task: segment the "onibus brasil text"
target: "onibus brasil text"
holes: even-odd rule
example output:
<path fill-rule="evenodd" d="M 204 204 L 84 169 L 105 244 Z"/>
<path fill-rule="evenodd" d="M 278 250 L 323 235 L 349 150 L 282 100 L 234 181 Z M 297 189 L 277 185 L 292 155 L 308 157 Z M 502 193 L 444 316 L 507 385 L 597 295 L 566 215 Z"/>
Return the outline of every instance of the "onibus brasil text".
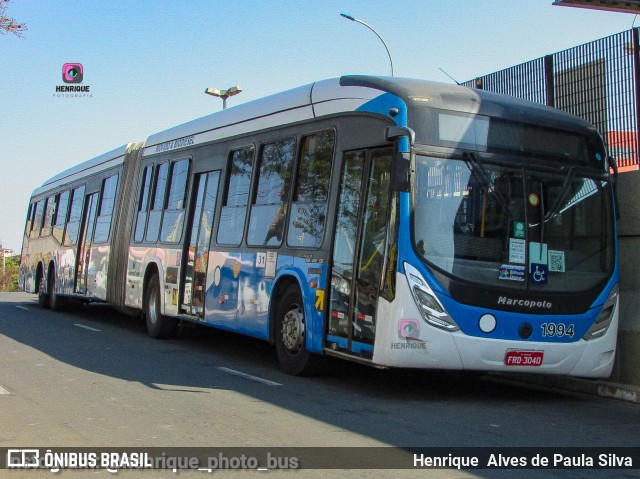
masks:
<path fill-rule="evenodd" d="M 163 452 L 159 457 L 146 452 L 137 451 L 132 452 L 54 452 L 47 450 L 41 457 L 39 449 L 7 449 L 7 468 L 31 468 L 50 469 L 53 473 L 63 469 L 106 469 L 110 471 L 121 469 L 170 469 L 174 472 L 180 469 L 198 469 L 210 472 L 214 469 L 299 469 L 299 461 L 297 457 L 279 457 L 268 453 L 262 461 L 256 457 L 243 454 L 235 456 L 228 456 L 220 452 L 216 455 L 207 457 L 206 462 L 202 462 L 199 457 L 179 456 L 170 456 Z"/>

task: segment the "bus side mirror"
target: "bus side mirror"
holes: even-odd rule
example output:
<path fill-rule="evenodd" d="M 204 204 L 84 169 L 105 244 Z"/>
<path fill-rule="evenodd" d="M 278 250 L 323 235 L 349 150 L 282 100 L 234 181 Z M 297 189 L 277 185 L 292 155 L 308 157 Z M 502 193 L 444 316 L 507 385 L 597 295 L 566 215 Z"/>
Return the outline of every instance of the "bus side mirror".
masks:
<path fill-rule="evenodd" d="M 407 137 L 410 148 L 415 142 L 415 133 L 412 129 L 408 127 L 396 126 L 390 126 L 386 128 L 385 136 L 388 141 L 396 140 L 402 137 Z"/>
<path fill-rule="evenodd" d="M 385 136 L 388 141 L 395 141 L 396 145 L 396 152 L 393 163 L 392 170 L 392 180 L 394 190 L 407 192 L 410 191 L 411 153 L 400 151 L 401 140 L 405 139 L 409 142 L 408 146 L 405 144 L 403 149 L 410 151 L 415 139 L 415 132 L 411 129 L 407 127 L 397 126 L 391 126 L 386 128 Z"/>
<path fill-rule="evenodd" d="M 620 208 L 618 196 L 618 190 L 617 186 L 618 180 L 618 167 L 617 162 L 614 156 L 610 155 L 607 157 L 609 168 L 613 171 L 612 178 L 612 184 L 614 199 L 616 215 L 616 220 L 620 221 Z"/>
<path fill-rule="evenodd" d="M 618 170 L 617 161 L 615 157 L 611 155 L 607 156 L 608 164 L 613 172 L 614 177 L 617 178 L 618 174 Z"/>

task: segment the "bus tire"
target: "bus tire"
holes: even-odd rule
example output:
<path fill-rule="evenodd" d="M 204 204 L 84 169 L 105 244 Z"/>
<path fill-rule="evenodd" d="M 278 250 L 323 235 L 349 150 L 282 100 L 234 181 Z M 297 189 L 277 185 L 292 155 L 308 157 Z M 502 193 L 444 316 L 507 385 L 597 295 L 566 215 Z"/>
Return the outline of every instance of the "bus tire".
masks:
<path fill-rule="evenodd" d="M 178 322 L 175 318 L 167 317 L 161 313 L 161 304 L 160 283 L 157 274 L 154 273 L 150 278 L 146 288 L 146 295 L 145 312 L 147 331 L 150 337 L 160 339 L 168 339 L 177 337 L 178 326 Z"/>
<path fill-rule="evenodd" d="M 48 276 L 47 288 L 48 302 L 49 308 L 53 311 L 61 311 L 63 306 L 63 299 L 57 293 L 56 288 L 55 277 L 55 273 L 52 267 Z"/>
<path fill-rule="evenodd" d="M 287 290 L 279 303 L 275 320 L 275 342 L 277 355 L 280 366 L 286 373 L 298 376 L 307 375 L 315 372 L 317 358 L 306 349 L 306 323 L 302 297 L 298 288 L 294 287 Z"/>
<path fill-rule="evenodd" d="M 38 275 L 38 304 L 41 308 L 45 309 L 49 308 L 49 298 L 46 289 L 45 279 L 44 274 L 40 271 Z"/>

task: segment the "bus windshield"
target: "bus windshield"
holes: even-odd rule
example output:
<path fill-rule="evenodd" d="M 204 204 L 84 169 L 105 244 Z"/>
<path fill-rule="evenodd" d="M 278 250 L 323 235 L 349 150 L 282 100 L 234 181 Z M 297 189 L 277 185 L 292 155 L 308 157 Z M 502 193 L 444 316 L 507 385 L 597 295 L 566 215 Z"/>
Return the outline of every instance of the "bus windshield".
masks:
<path fill-rule="evenodd" d="M 595 287 L 610 278 L 614 265 L 614 245 L 610 183 L 602 173 L 588 174 L 588 169 L 571 167 L 553 169 L 535 169 L 535 161 L 511 166 L 506 162 L 488 164 L 469 154 L 459 159 L 448 159 L 419 154 L 416 158 L 416 173 L 414 181 L 412 230 L 414 247 L 419 256 L 431 267 L 448 277 L 488 287 L 551 292 L 583 291 Z"/>

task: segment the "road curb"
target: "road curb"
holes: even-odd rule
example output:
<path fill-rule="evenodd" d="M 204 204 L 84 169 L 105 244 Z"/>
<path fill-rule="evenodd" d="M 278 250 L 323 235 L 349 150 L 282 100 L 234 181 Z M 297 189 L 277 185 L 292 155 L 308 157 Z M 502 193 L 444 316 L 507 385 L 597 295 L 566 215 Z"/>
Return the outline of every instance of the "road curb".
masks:
<path fill-rule="evenodd" d="M 530 375 L 510 375 L 496 374 L 495 377 L 510 381 L 515 381 L 521 383 L 525 383 L 551 389 L 559 390 L 596 396 L 608 399 L 613 399 L 635 404 L 640 404 L 640 386 L 597 380 L 564 377 L 560 376 Z"/>

